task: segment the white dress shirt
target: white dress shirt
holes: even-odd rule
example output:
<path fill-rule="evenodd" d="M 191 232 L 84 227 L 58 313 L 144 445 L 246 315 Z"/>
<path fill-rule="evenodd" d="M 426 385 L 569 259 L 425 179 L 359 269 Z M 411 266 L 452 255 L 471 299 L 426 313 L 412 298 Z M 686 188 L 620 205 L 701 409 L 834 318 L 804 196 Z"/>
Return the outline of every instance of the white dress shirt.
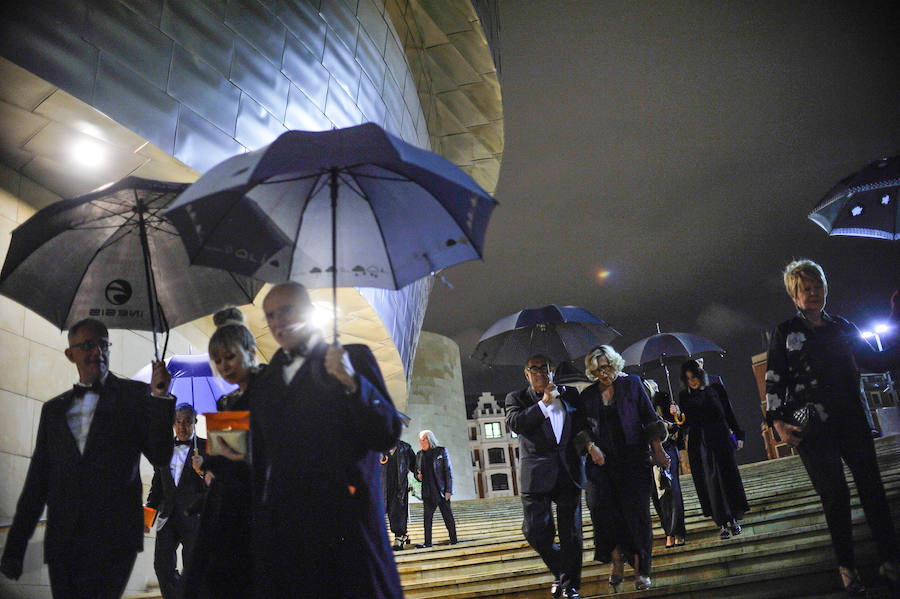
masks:
<path fill-rule="evenodd" d="M 170 469 L 175 485 L 177 486 L 187 459 L 193 444 L 192 443 L 187 445 L 179 445 L 174 447 L 172 458 L 170 462 Z"/>
<path fill-rule="evenodd" d="M 293 357 L 290 361 L 286 362 L 283 368 L 284 383 L 289 384 L 300 369 L 305 361 L 305 356 L 298 355 Z M 354 376 L 355 371 L 346 352 L 342 356 L 342 363 L 349 376 Z M 311 348 L 318 344 L 322 337 L 319 333 L 314 333 L 309 338 L 307 347 Z"/>
<path fill-rule="evenodd" d="M 77 443 L 80 452 L 83 455 L 94 413 L 100 396 L 97 392 L 88 387 L 82 396 L 74 399 L 67 413 L 67 423 Z M 76 382 L 76 386 L 84 386 L 80 382 Z M 100 382 L 105 382 L 105 377 Z"/>
<path fill-rule="evenodd" d="M 566 411 L 559 396 L 559 389 L 555 389 L 550 393 L 553 397 L 552 403 L 548 406 L 541 399 L 538 402 L 539 407 L 546 418 L 549 418 L 553 432 L 557 442 L 560 442 L 563 429 Z"/>

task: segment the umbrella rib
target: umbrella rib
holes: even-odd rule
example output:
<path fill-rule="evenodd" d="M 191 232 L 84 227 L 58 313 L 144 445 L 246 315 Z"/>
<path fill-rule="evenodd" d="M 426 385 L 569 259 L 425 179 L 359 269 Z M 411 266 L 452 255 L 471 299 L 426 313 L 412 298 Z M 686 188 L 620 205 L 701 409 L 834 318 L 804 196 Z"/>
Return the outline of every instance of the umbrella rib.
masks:
<path fill-rule="evenodd" d="M 305 199 L 297 224 L 296 230 L 293 239 L 293 247 L 290 255 L 290 259 L 287 276 L 290 281 L 293 271 L 294 260 L 297 249 L 297 245 L 307 209 L 310 203 L 310 199 L 317 194 L 320 190 L 324 188 L 325 180 L 321 172 L 316 174 L 317 180 L 310 188 Z M 295 180 L 307 179 L 311 177 L 303 177 Z M 332 265 L 336 272 L 337 265 Z"/>
<path fill-rule="evenodd" d="M 385 249 L 385 254 L 388 261 L 389 268 L 395 290 L 400 288 L 397 277 L 392 258 L 382 226 L 375 212 L 374 207 L 369 197 L 362 192 L 362 188 L 360 185 L 360 194 L 363 200 L 368 204 L 369 208 L 372 213 L 382 244 Z M 352 172 L 347 174 L 352 178 L 355 176 Z"/>
<path fill-rule="evenodd" d="M 230 275 L 232 279 L 238 287 L 244 294 L 244 296 L 248 299 L 248 303 L 252 303 L 255 297 L 251 297 L 249 291 L 242 282 L 238 280 L 236 274 L 230 271 L 225 271 Z"/>

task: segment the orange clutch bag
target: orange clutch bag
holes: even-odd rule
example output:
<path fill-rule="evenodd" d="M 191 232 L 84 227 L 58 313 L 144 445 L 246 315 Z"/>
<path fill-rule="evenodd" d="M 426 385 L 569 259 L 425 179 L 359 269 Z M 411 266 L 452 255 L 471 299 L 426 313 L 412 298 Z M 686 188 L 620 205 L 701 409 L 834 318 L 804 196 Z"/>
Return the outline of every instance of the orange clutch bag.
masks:
<path fill-rule="evenodd" d="M 154 523 L 157 514 L 157 510 L 147 506 L 143 507 L 144 522 L 144 526 L 149 529 L 151 529 Z"/>
<path fill-rule="evenodd" d="M 223 455 L 234 458 L 236 453 L 242 456 L 245 460 L 249 462 L 250 411 L 224 411 L 218 412 L 205 413 L 207 433 L 207 454 L 212 455 Z"/>

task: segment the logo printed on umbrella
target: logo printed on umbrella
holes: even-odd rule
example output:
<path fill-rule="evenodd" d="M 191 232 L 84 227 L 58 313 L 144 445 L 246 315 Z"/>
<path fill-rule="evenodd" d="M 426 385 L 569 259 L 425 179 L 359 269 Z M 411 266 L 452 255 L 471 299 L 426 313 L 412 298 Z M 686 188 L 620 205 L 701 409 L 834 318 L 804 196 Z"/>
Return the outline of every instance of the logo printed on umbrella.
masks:
<path fill-rule="evenodd" d="M 114 305 L 122 305 L 129 301 L 132 296 L 132 287 L 128 281 L 121 279 L 116 279 L 109 283 L 105 290 L 105 296 L 108 302 Z"/>

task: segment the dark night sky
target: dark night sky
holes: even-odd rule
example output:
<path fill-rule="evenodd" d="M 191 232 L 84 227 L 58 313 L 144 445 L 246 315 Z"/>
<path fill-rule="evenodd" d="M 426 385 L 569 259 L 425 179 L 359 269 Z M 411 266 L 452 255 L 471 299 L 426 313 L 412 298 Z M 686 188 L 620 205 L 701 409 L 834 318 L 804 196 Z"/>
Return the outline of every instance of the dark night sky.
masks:
<path fill-rule="evenodd" d="M 722 375 L 749 440 L 741 461 L 762 460 L 759 401 L 750 365 L 751 355 L 764 351 L 764 333 L 794 312 L 779 273 L 792 257 L 810 257 L 823 265 L 830 283 L 827 309 L 864 326 L 889 313 L 888 297 L 900 278 L 900 244 L 870 239 L 830 238 L 805 216 L 834 183 L 880 156 L 900 154 L 900 11 L 890 2 L 581 2 L 508 0 L 500 5 L 501 46 L 505 147 L 496 197 L 500 203 L 489 226 L 483 262 L 462 264 L 444 272 L 454 289 L 436 283 L 423 328 L 454 338 L 460 344 L 466 393 L 508 391 L 526 382 L 517 368 L 511 379 L 482 369 L 468 357 L 481 333 L 497 319 L 520 309 L 552 303 L 582 305 L 624 333 L 613 345 L 620 351 L 656 329 L 691 332 L 714 339 L 729 353 L 708 362 L 709 371 Z M 605 281 L 596 276 L 603 268 L 612 272 Z"/>

